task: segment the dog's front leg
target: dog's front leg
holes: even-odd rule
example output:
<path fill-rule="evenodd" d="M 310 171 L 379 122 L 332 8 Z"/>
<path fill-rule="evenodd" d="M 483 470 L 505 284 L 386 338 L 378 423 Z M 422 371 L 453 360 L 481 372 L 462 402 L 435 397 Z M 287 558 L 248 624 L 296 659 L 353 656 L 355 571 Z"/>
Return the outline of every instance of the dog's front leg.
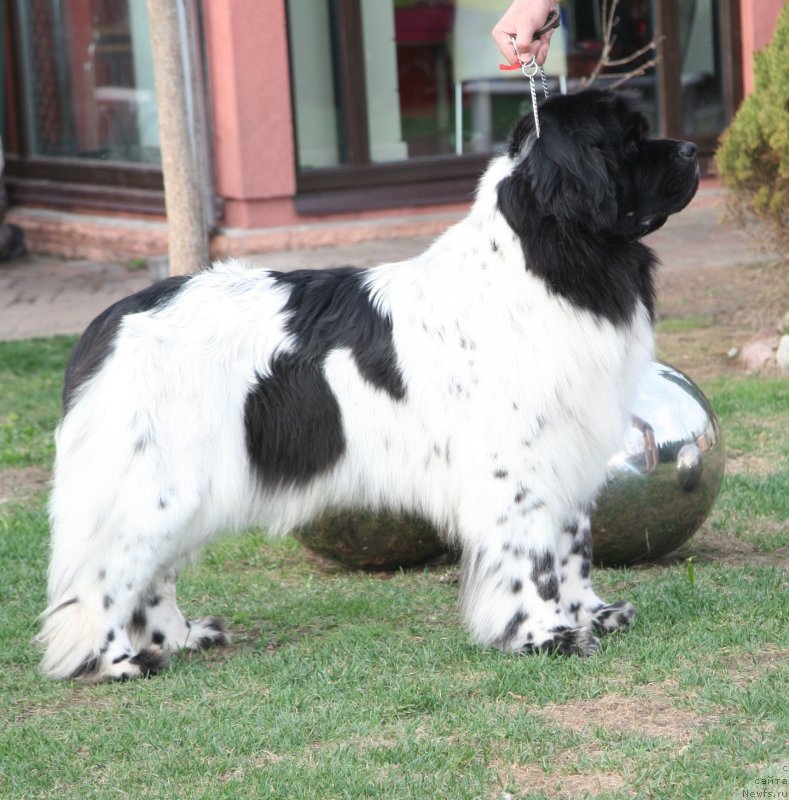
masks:
<path fill-rule="evenodd" d="M 574 624 L 589 627 L 603 633 L 628 628 L 636 617 L 636 608 L 630 603 L 622 600 L 609 605 L 597 595 L 592 587 L 591 573 L 592 563 L 592 542 L 590 512 L 586 509 L 578 512 L 576 516 L 563 526 L 558 545 L 559 567 L 562 606 Z"/>
<path fill-rule="evenodd" d="M 538 497 L 525 498 L 522 491 L 516 494 L 516 501 L 506 513 L 502 513 L 483 531 L 479 530 L 464 538 L 461 566 L 461 605 L 465 620 L 475 640 L 485 645 L 525 653 L 544 650 L 563 654 L 587 656 L 596 653 L 599 643 L 589 628 L 580 626 L 569 617 L 560 599 L 560 577 L 557 543 L 559 529 L 549 508 Z"/>

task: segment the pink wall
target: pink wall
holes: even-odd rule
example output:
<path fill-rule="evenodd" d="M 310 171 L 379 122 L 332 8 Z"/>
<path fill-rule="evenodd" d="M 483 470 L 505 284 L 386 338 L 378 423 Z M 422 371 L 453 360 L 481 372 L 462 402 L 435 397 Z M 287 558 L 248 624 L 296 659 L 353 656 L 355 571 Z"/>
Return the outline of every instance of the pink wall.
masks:
<path fill-rule="evenodd" d="M 784 4 L 784 0 L 741 0 L 741 17 L 743 82 L 744 94 L 748 94 L 753 91 L 755 84 L 753 72 L 753 51 L 762 49 L 770 40 L 775 30 L 778 16 Z"/>
<path fill-rule="evenodd" d="M 253 227 L 282 224 L 293 217 L 292 197 L 295 192 L 295 164 L 284 0 L 232 0 L 232 2 L 208 2 L 204 4 L 214 135 L 217 193 L 225 199 L 225 224 L 231 227 Z"/>

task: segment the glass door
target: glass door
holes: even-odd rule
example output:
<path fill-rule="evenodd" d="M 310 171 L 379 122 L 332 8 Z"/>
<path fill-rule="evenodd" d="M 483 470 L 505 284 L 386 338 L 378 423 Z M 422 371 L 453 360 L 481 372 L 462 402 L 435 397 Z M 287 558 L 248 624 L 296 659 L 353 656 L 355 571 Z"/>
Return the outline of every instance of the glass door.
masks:
<path fill-rule="evenodd" d="M 663 37 L 663 55 L 660 73 L 660 102 L 662 129 L 665 135 L 693 140 L 707 153 L 715 149 L 718 137 L 732 117 L 741 99 L 741 67 L 737 55 L 739 47 L 739 7 L 736 0 L 655 0 L 658 27 Z"/>

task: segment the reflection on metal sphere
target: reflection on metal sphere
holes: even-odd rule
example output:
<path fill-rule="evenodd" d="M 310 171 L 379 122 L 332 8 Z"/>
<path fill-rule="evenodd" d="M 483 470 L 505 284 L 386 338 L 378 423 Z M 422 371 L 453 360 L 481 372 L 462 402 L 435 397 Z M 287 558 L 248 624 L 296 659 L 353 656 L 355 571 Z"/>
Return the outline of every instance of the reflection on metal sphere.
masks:
<path fill-rule="evenodd" d="M 295 531 L 294 535 L 301 543 L 323 556 L 351 568 L 371 570 L 394 570 L 423 564 L 445 553 L 447 548 L 434 527 L 425 520 L 411 515 L 382 512 L 376 513 L 357 510 L 325 512 L 318 520 Z"/>
<path fill-rule="evenodd" d="M 702 452 L 696 444 L 686 444 L 680 450 L 677 456 L 677 480 L 680 489 L 690 491 L 696 488 L 702 476 L 703 464 Z"/>
<path fill-rule="evenodd" d="M 654 362 L 646 373 L 638 396 L 632 408 L 632 424 L 621 449 L 608 461 L 608 480 L 599 497 L 592 523 L 595 562 L 606 565 L 625 564 L 654 559 L 671 552 L 691 537 L 707 516 L 718 494 L 724 473 L 725 449 L 716 415 L 699 387 L 680 371 L 664 363 Z"/>
<path fill-rule="evenodd" d="M 650 560 L 671 552 L 691 537 L 707 516 L 719 492 L 724 470 L 725 452 L 717 418 L 703 393 L 685 374 L 664 363 L 654 362 L 647 371 L 632 410 L 632 423 L 619 452 L 609 460 L 608 480 L 600 495 L 592 523 L 594 557 L 597 564 L 618 565 Z M 436 530 L 428 523 L 414 516 L 356 511 L 337 511 L 324 514 L 320 519 L 296 532 L 299 541 L 322 555 L 356 569 L 394 569 L 422 564 L 447 551 Z"/>

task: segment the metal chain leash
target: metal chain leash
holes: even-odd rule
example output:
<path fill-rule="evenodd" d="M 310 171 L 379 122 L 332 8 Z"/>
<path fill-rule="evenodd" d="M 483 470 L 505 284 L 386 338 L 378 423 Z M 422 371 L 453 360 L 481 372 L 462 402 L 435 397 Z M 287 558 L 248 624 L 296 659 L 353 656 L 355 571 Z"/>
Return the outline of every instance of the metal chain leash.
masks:
<path fill-rule="evenodd" d="M 517 37 L 510 34 L 509 39 L 514 52 L 517 64 L 499 64 L 499 70 L 514 70 L 520 68 L 523 75 L 529 79 L 536 134 L 539 139 L 540 133 L 540 127 L 537 103 L 537 96 L 534 78 L 538 72 L 540 76 L 544 95 L 546 101 L 549 97 L 547 78 L 542 66 L 537 63 L 535 57 L 531 56 L 529 62 L 521 62 L 516 43 Z M 545 33 L 560 26 L 560 16 L 557 10 L 553 9 L 549 13 L 544 25 L 532 35 L 533 41 L 538 41 Z"/>
<path fill-rule="evenodd" d="M 540 66 L 539 70 L 545 99 L 547 100 L 549 97 L 549 93 L 547 79 L 544 69 Z"/>
<path fill-rule="evenodd" d="M 534 77 L 539 73 L 541 80 L 545 100 L 549 99 L 549 93 L 547 79 L 546 75 L 542 66 L 537 63 L 535 58 L 531 56 L 530 61 L 521 63 L 521 70 L 524 76 L 529 79 L 536 134 L 539 139 L 540 135 L 540 126 L 537 102 L 537 95 Z M 518 55 L 514 35 L 510 40 L 517 56 Z"/>

